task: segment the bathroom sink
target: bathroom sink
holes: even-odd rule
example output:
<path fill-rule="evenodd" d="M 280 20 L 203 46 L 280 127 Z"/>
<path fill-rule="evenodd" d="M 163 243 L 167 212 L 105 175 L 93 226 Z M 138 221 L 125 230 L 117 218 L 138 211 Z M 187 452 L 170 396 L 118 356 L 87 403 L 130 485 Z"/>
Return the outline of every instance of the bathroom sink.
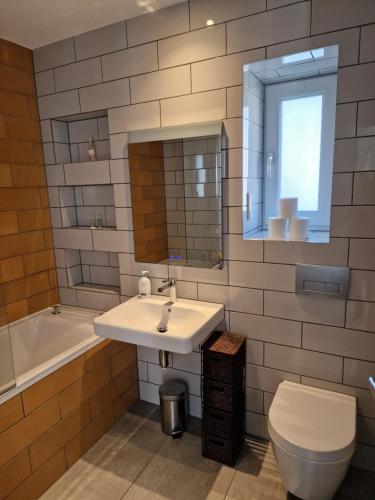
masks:
<path fill-rule="evenodd" d="M 161 320 L 163 309 L 169 298 L 158 296 L 152 296 L 148 298 L 141 298 L 137 296 L 108 311 L 94 320 L 94 328 L 97 335 L 103 337 L 126 342 L 142 346 L 184 354 L 189 353 L 207 337 L 217 326 L 224 317 L 224 306 L 220 304 L 181 299 L 169 306 L 170 311 L 167 326 L 167 332 L 158 332 L 158 326 Z"/>

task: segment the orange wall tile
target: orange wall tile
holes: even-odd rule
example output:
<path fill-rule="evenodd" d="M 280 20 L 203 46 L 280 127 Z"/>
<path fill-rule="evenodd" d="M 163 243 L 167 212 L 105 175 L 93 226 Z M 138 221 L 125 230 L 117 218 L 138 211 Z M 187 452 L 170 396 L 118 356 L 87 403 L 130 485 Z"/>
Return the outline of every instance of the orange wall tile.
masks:
<path fill-rule="evenodd" d="M 8 41 L 0 39 L 0 266 L 3 276 L 3 281 L 7 283 L 3 290 L 6 306 L 0 310 L 0 324 L 18 319 L 58 301 L 50 223 L 39 119 L 35 91 L 35 84 L 31 51 Z"/>

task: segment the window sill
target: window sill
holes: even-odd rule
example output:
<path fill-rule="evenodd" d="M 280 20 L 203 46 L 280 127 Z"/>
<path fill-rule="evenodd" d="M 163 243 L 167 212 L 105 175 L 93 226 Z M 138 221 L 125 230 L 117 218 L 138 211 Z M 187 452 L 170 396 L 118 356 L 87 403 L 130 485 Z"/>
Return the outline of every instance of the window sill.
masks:
<path fill-rule="evenodd" d="M 288 236 L 283 239 L 279 239 L 269 238 L 268 230 L 261 230 L 251 234 L 247 234 L 243 236 L 243 240 L 255 240 L 278 241 L 298 242 L 303 243 L 329 243 L 330 239 L 329 232 L 327 231 L 309 231 L 308 239 L 304 240 L 291 240 Z"/>

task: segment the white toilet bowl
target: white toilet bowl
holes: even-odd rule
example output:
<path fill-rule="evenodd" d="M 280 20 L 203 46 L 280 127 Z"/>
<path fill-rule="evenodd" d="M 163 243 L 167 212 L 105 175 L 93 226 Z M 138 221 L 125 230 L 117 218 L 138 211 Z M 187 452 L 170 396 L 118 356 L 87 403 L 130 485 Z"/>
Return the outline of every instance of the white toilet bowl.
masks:
<path fill-rule="evenodd" d="M 353 397 L 295 383 L 284 381 L 279 385 L 269 412 L 268 429 L 274 451 L 285 487 L 293 494 L 304 500 L 331 500 L 347 472 L 355 447 L 356 421 L 356 401 Z"/>

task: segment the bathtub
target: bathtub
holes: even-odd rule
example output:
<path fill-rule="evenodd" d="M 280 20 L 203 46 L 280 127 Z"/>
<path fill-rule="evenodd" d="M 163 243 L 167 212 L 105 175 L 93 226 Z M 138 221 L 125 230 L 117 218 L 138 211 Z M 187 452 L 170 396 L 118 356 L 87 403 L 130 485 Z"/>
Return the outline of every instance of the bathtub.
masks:
<path fill-rule="evenodd" d="M 13 358 L 15 384 L 9 381 L 7 391 L 0 395 L 0 405 L 57 369 L 103 341 L 104 339 L 95 335 L 93 325 L 93 320 L 100 312 L 76 307 L 60 306 L 61 314 L 52 314 L 52 308 L 47 308 L 10 324 L 2 329 L 0 344 L 5 348 L 5 343 L 9 342 L 7 332 L 9 327 L 11 353 Z M 9 356 L 4 356 L 7 358 L 2 362 L 3 366 L 11 361 Z M 5 349 L 0 352 L 4 353 Z"/>

